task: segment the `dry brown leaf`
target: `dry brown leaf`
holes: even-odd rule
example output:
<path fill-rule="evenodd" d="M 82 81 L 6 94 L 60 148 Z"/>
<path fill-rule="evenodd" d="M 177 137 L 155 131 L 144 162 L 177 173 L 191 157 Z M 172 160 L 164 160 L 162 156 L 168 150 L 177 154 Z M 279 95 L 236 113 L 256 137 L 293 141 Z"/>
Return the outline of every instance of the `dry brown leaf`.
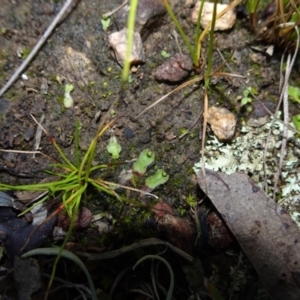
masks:
<path fill-rule="evenodd" d="M 200 170 L 197 176 L 199 185 L 205 191 L 205 182 L 206 180 L 207 195 L 211 200 L 224 219 L 227 225 L 236 238 L 256 270 L 261 280 L 265 287 L 269 292 L 273 299 L 300 299 L 300 231 L 289 215 L 260 189 L 254 181 L 245 174 L 237 173 L 229 175 L 223 173 L 206 170 L 206 179 Z"/>

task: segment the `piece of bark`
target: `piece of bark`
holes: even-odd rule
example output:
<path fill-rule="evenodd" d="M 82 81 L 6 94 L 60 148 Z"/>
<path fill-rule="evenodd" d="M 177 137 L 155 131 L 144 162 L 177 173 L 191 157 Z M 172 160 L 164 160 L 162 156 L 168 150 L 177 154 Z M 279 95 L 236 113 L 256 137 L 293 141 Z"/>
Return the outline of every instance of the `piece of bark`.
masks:
<path fill-rule="evenodd" d="M 263 192 L 254 181 L 245 174 L 237 173 L 229 175 L 223 173 L 206 170 L 206 174 L 205 179 L 201 170 L 198 174 L 197 178 L 199 185 L 206 193 L 222 216 L 230 230 L 236 238 L 249 259 L 255 268 L 261 280 L 273 299 L 278 300 L 300 299 L 300 231 L 289 215 L 285 211 Z"/>

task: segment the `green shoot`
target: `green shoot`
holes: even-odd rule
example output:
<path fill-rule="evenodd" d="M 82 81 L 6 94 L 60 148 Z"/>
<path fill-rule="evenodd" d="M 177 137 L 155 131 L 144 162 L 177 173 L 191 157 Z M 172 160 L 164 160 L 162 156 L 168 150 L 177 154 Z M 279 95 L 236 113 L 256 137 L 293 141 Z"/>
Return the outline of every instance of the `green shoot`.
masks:
<path fill-rule="evenodd" d="M 256 13 L 258 7 L 259 1 L 260 0 L 247 0 L 246 3 L 247 10 L 249 14 L 253 14 Z"/>
<path fill-rule="evenodd" d="M 130 59 L 133 43 L 134 31 L 135 23 L 135 19 L 138 2 L 138 0 L 131 0 L 130 3 L 130 7 L 128 19 L 127 24 L 127 40 L 126 53 L 122 74 L 122 82 L 124 85 L 127 81 L 129 73 L 130 65 Z"/>
<path fill-rule="evenodd" d="M 219 1 L 215 0 L 214 1 L 213 17 L 212 19 L 210 33 L 209 46 L 207 63 L 207 67 L 204 80 L 205 84 L 205 89 L 208 89 L 210 80 L 210 76 L 212 69 L 212 62 L 214 46 L 214 29 L 216 20 L 217 10 L 217 6 L 218 2 Z"/>
<path fill-rule="evenodd" d="M 58 248 L 39 248 L 27 252 L 27 253 L 23 254 L 22 257 L 29 257 L 37 255 L 53 255 L 58 257 L 61 256 L 69 259 L 76 263 L 86 275 L 89 285 L 92 298 L 92 300 L 98 300 L 95 287 L 91 277 L 87 269 L 83 263 L 76 255 L 71 252 L 66 250 L 62 250 Z"/>
<path fill-rule="evenodd" d="M 198 43 L 200 35 L 200 22 L 204 5 L 204 0 L 202 0 L 201 3 L 198 15 L 196 27 L 194 42 L 196 54 L 197 54 L 197 59 L 198 65 L 197 64 L 198 68 L 200 63 L 201 57 L 201 45 L 202 44 Z"/>
<path fill-rule="evenodd" d="M 89 146 L 81 161 L 80 162 L 79 139 L 79 130 L 80 126 L 78 120 L 76 123 L 74 141 L 75 139 L 75 164 L 72 163 L 65 155 L 54 139 L 42 128 L 50 140 L 60 156 L 62 162 L 58 162 L 52 165 L 55 170 L 49 173 L 55 176 L 52 181 L 38 183 L 34 184 L 13 186 L 8 184 L 0 183 L 0 191 L 14 190 L 21 191 L 35 191 L 45 193 L 45 195 L 38 203 L 42 203 L 48 200 L 55 195 L 61 195 L 62 202 L 53 214 L 48 217 L 49 219 L 62 210 L 66 211 L 71 221 L 66 237 L 56 259 L 54 264 L 51 278 L 49 283 L 48 290 L 49 291 L 51 285 L 55 274 L 57 264 L 60 257 L 63 253 L 64 248 L 71 235 L 74 223 L 78 214 L 79 207 L 83 196 L 86 191 L 88 186 L 91 185 L 97 189 L 117 198 L 121 201 L 124 199 L 115 193 L 111 186 L 116 186 L 116 184 L 104 181 L 100 178 L 93 178 L 90 174 L 96 170 L 108 168 L 105 164 L 102 165 L 92 166 L 92 162 L 94 161 L 95 152 L 98 141 L 103 134 L 112 124 L 116 120 L 114 120 L 104 126 L 100 125 L 96 135 L 95 136 Z M 33 208 L 30 206 L 23 214 Z"/>
<path fill-rule="evenodd" d="M 167 0 L 163 0 L 164 6 L 166 7 L 167 11 L 171 18 L 174 24 L 179 32 L 185 43 L 188 49 L 191 56 L 193 62 L 196 67 L 198 65 L 197 56 L 195 50 L 192 46 L 187 36 L 184 32 L 182 28 L 174 14 Z"/>
<path fill-rule="evenodd" d="M 109 27 L 111 24 L 111 19 L 109 18 L 105 18 L 105 16 L 102 16 L 101 21 L 101 26 L 102 24 L 103 31 L 107 31 Z"/>
<path fill-rule="evenodd" d="M 167 51 L 163 50 L 162 49 L 161 53 L 160 53 L 163 58 L 169 58 L 171 56 Z"/>
<path fill-rule="evenodd" d="M 255 32 L 257 25 L 257 13 L 258 7 L 260 0 L 247 0 L 246 3 L 247 10 L 249 14 L 250 20 L 251 31 L 254 32 Z"/>

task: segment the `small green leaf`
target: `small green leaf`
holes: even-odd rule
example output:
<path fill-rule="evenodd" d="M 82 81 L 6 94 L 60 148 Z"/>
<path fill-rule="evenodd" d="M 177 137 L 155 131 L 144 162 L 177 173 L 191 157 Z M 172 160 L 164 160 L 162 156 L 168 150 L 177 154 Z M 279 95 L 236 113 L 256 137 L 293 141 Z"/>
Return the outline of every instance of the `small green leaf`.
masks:
<path fill-rule="evenodd" d="M 241 104 L 243 106 L 247 104 L 252 102 L 252 99 L 248 97 L 244 97 L 243 99 L 242 97 Z"/>
<path fill-rule="evenodd" d="M 162 50 L 160 54 L 161 54 L 161 56 L 165 58 L 169 58 L 171 55 L 167 52 L 164 50 Z"/>
<path fill-rule="evenodd" d="M 133 79 L 131 75 L 129 75 L 128 78 L 128 83 L 132 83 L 133 81 Z"/>
<path fill-rule="evenodd" d="M 72 84 L 66 84 L 65 87 L 64 99 L 63 100 L 64 106 L 65 108 L 69 108 L 73 106 L 73 102 L 74 102 L 72 97 L 71 97 L 70 93 L 73 91 L 74 87 Z"/>
<path fill-rule="evenodd" d="M 300 103 L 300 89 L 298 87 L 290 86 L 288 88 L 288 94 L 291 100 L 296 102 Z"/>
<path fill-rule="evenodd" d="M 121 145 L 118 142 L 115 136 L 113 134 L 110 138 L 109 143 L 107 146 L 107 150 L 111 155 L 113 159 L 118 159 L 119 157 L 119 155 L 122 149 Z"/>
<path fill-rule="evenodd" d="M 300 114 L 296 114 L 298 115 L 295 115 L 292 117 L 292 121 L 295 126 L 295 127 L 299 132 L 300 130 Z"/>
<path fill-rule="evenodd" d="M 111 23 L 111 19 L 109 18 L 101 18 L 101 22 L 103 30 L 103 31 L 107 31 L 107 30 L 109 27 Z"/>
<path fill-rule="evenodd" d="M 250 89 L 245 89 L 243 92 L 243 96 L 246 97 L 248 97 L 250 91 L 248 90 Z"/>

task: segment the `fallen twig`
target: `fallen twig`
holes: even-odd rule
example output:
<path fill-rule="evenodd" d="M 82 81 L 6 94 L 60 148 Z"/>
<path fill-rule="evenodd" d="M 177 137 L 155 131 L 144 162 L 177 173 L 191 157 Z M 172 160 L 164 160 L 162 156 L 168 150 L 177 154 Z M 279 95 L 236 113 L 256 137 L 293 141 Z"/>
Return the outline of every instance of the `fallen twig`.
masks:
<path fill-rule="evenodd" d="M 95 253 L 77 252 L 76 254 L 83 257 L 87 258 L 89 261 L 94 260 L 101 260 L 113 258 L 118 256 L 122 254 L 133 250 L 137 248 L 150 246 L 159 245 L 163 245 L 167 246 L 175 252 L 183 257 L 189 261 L 193 261 L 193 257 L 188 254 L 180 249 L 173 245 L 168 242 L 160 240 L 156 238 L 148 238 L 150 239 L 145 239 L 133 244 L 124 247 L 117 250 L 112 251 L 104 253 Z"/>
<path fill-rule="evenodd" d="M 73 0 L 67 0 L 66 2 L 58 14 L 54 19 L 46 31 L 32 50 L 28 56 L 19 67 L 0 91 L 0 97 L 5 93 L 16 80 L 25 69 L 33 58 L 34 57 L 51 34 L 53 30 L 61 19 L 63 15 L 70 6 L 72 4 Z"/>

